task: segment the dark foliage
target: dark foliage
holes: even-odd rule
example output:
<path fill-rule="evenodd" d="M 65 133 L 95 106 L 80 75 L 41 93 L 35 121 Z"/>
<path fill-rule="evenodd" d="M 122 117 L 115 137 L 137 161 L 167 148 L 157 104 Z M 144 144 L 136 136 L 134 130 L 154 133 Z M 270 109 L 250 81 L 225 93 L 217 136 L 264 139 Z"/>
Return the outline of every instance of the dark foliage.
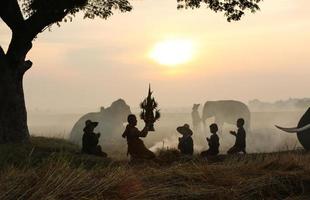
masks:
<path fill-rule="evenodd" d="M 129 11 L 133 8 L 127 0 L 21 0 L 22 2 L 23 11 L 26 17 L 29 17 L 35 13 L 41 13 L 43 12 L 47 14 L 55 14 L 64 12 L 68 14 L 64 21 L 66 22 L 68 17 L 71 21 L 76 13 L 80 11 L 84 12 L 84 18 L 90 18 L 92 19 L 96 17 L 104 18 L 105 19 L 113 14 L 112 10 L 120 10 L 121 12 L 125 12 Z"/>
<path fill-rule="evenodd" d="M 224 14 L 228 21 L 236 21 L 240 20 L 244 13 L 248 10 L 253 13 L 259 10 L 259 6 L 257 5 L 263 0 L 177 0 L 178 2 L 178 7 L 179 9 L 186 8 L 184 9 L 190 8 L 194 9 L 195 8 L 199 8 L 204 4 L 211 10 L 215 11 L 216 12 L 224 12 Z"/>

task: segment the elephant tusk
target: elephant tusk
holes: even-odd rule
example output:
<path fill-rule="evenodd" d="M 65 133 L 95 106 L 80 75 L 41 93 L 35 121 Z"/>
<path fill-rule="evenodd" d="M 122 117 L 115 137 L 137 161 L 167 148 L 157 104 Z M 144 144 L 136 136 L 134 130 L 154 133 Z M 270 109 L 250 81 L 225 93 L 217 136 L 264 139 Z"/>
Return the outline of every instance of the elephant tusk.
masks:
<path fill-rule="evenodd" d="M 290 128 L 286 128 L 275 125 L 277 128 L 281 130 L 289 133 L 293 133 L 300 132 L 310 129 L 310 124 L 307 125 L 300 128 L 296 127 Z"/>

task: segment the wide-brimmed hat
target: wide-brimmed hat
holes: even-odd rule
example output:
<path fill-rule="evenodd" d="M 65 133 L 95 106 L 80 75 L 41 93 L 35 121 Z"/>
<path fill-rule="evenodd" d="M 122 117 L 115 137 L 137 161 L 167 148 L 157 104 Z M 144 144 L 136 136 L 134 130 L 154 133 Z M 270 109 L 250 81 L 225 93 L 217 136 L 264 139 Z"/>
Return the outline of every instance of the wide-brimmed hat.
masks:
<path fill-rule="evenodd" d="M 96 127 L 98 124 L 98 122 L 94 122 L 90 120 L 86 120 L 85 122 L 85 126 L 88 127 Z"/>
<path fill-rule="evenodd" d="M 191 130 L 189 125 L 187 124 L 182 125 L 184 126 L 177 127 L 177 129 L 176 129 L 180 134 L 185 135 L 192 135 L 193 134 L 192 130 Z"/>

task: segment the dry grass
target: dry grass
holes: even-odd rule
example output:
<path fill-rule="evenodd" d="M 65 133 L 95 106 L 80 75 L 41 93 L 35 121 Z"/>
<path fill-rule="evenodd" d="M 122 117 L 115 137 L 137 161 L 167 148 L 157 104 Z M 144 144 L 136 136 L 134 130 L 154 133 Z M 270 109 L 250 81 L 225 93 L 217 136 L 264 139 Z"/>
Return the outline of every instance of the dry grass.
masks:
<path fill-rule="evenodd" d="M 310 154 L 301 151 L 266 154 L 257 154 L 242 156 L 221 157 L 211 162 L 197 157 L 192 158 L 180 156 L 176 150 L 166 150 L 159 152 L 158 161 L 131 165 L 124 161 L 115 162 L 91 156 L 80 155 L 77 147 L 61 140 L 41 138 L 33 138 L 31 144 L 17 145 L 0 145 L 0 153 L 0 200 L 28 199 L 32 200 L 80 199 L 78 200 L 118 199 L 212 199 L 310 199 Z"/>

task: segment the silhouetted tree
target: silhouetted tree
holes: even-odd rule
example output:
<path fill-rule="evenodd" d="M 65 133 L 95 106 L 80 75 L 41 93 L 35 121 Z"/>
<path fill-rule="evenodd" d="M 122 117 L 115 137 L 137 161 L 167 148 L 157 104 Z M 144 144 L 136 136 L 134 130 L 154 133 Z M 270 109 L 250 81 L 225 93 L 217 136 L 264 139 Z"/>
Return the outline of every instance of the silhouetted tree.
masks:
<path fill-rule="evenodd" d="M 225 17 L 226 17 L 229 22 L 233 20 L 236 21 L 240 20 L 243 15 L 244 15 L 245 11 L 249 10 L 250 12 L 255 13 L 259 8 L 258 3 L 264 0 L 177 0 L 179 9 L 186 8 L 184 9 L 190 8 L 194 9 L 195 8 L 200 8 L 202 4 L 203 5 L 204 5 L 208 8 L 216 12 L 224 12 Z"/>
<path fill-rule="evenodd" d="M 105 19 L 112 15 L 114 10 L 119 10 L 122 12 L 130 11 L 132 8 L 128 0 L 18 0 L 0 0 L 0 16 L 3 21 L 12 31 L 12 37 L 8 48 L 6 52 L 0 47 L 0 143 L 28 141 L 29 133 L 27 125 L 27 116 L 24 98 L 23 87 L 23 75 L 32 65 L 31 61 L 26 59 L 27 54 L 32 47 L 32 42 L 37 35 L 45 30 L 53 24 L 69 20 L 70 22 L 77 12 L 84 12 L 84 18 L 92 18 L 99 17 Z M 188 0 L 178 0 L 178 8 L 199 8 L 202 3 L 206 4 L 208 8 L 216 12 L 224 12 L 228 21 L 240 19 L 246 9 L 254 12 L 259 9 L 257 4 L 260 0 Z"/>
<path fill-rule="evenodd" d="M 0 143 L 28 141 L 29 133 L 27 125 L 27 115 L 25 105 L 22 82 L 24 73 L 32 66 L 32 62 L 25 59 L 27 54 L 32 47 L 32 41 L 38 34 L 53 24 L 61 21 L 71 20 L 78 11 L 84 11 L 84 18 L 89 18 L 100 17 L 105 19 L 113 14 L 113 8 L 123 12 L 130 11 L 132 8 L 127 0 L 20 0 L 0 0 L 0 16 L 3 21 L 12 31 L 12 37 L 8 48 L 6 52 L 0 47 Z"/>

